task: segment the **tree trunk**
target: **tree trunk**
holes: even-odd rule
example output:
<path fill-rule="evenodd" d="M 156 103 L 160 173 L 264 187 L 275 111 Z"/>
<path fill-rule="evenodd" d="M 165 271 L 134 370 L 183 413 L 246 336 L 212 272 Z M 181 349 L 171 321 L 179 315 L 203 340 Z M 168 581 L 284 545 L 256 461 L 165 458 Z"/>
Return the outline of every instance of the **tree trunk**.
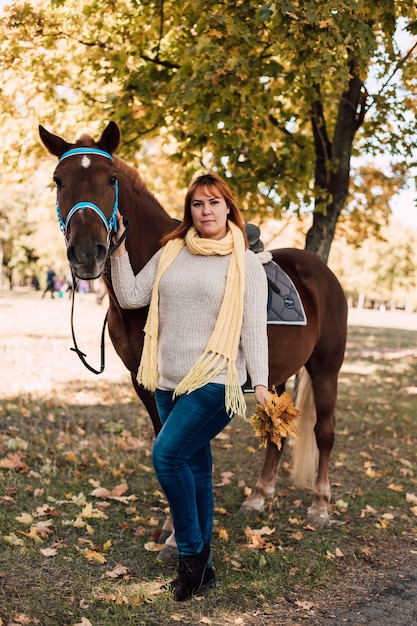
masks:
<path fill-rule="evenodd" d="M 345 204 L 349 189 L 350 173 L 350 162 L 354 137 L 364 118 L 366 94 L 362 80 L 356 74 L 356 65 L 353 59 L 350 69 L 352 77 L 347 91 L 343 93 L 340 99 L 338 113 L 332 143 L 328 137 L 322 102 L 320 98 L 320 88 L 316 88 L 318 97 L 312 106 L 312 123 L 315 145 L 315 205 L 313 215 L 313 223 L 306 236 L 306 249 L 317 254 L 327 263 L 339 216 Z"/>

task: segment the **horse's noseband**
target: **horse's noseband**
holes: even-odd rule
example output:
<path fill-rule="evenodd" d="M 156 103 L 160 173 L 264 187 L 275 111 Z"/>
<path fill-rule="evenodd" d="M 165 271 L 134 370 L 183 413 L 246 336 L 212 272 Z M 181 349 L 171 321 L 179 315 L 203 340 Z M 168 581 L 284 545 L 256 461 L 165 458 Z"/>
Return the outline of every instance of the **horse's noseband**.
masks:
<path fill-rule="evenodd" d="M 109 235 L 111 231 L 116 232 L 117 230 L 117 221 L 116 214 L 118 210 L 118 182 L 116 178 L 115 187 L 115 199 L 112 214 L 109 220 L 107 218 L 99 207 L 93 203 L 89 202 L 80 202 L 74 205 L 69 212 L 65 222 L 64 222 L 62 218 L 58 200 L 57 198 L 56 207 L 60 228 L 64 235 L 66 235 L 70 220 L 76 211 L 80 210 L 91 209 L 97 213 L 102 220 L 106 227 L 107 233 Z M 63 153 L 59 159 L 59 162 L 68 157 L 76 155 L 100 155 L 113 161 L 112 155 L 108 152 L 95 148 L 81 147 L 77 148 L 71 149 Z"/>

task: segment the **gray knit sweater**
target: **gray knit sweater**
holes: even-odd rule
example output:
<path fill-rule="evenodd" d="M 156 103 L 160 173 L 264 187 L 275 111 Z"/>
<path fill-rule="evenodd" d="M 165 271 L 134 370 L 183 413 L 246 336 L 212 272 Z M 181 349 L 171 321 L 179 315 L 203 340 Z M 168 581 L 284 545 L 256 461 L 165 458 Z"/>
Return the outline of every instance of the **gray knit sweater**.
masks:
<path fill-rule="evenodd" d="M 231 255 L 219 256 L 192 255 L 185 246 L 175 260 L 162 276 L 159 286 L 158 389 L 173 391 L 204 351 L 214 328 L 223 297 Z M 236 364 L 240 383 L 244 384 L 249 374 L 253 386 L 260 384 L 268 386 L 267 300 L 267 281 L 265 271 L 253 252 L 246 250 L 245 258 L 244 314 L 237 360 Z M 120 257 L 111 257 L 111 270 L 113 287 L 120 306 L 127 309 L 139 308 L 149 304 L 157 266 L 162 250 L 159 250 L 135 277 L 127 253 Z M 225 371 L 215 378 L 213 382 L 225 384 Z"/>

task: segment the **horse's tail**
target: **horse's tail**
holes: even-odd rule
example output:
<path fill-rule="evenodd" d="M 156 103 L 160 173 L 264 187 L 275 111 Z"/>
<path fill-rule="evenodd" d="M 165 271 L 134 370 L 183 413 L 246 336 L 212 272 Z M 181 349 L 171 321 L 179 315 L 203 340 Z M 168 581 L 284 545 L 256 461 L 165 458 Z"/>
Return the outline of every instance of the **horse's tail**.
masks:
<path fill-rule="evenodd" d="M 318 450 L 314 430 L 317 418 L 312 388 L 311 379 L 304 366 L 299 372 L 299 377 L 297 395 L 295 403 L 296 407 L 300 412 L 300 416 L 295 429 L 296 438 L 291 441 L 292 461 L 292 481 L 297 487 L 306 488 L 314 488 L 318 465 Z"/>

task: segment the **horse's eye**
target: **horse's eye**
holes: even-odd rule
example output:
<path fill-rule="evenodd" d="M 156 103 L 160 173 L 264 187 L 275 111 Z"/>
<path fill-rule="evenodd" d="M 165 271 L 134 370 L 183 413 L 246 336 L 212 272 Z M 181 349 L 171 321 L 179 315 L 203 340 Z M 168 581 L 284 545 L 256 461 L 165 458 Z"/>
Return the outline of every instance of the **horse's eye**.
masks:
<path fill-rule="evenodd" d="M 63 184 L 62 186 L 62 182 L 60 178 L 54 175 L 53 180 L 56 185 L 59 191 L 60 189 L 61 191 Z"/>
<path fill-rule="evenodd" d="M 111 186 L 115 186 L 117 182 L 117 176 L 112 176 L 110 180 L 110 184 Z"/>

